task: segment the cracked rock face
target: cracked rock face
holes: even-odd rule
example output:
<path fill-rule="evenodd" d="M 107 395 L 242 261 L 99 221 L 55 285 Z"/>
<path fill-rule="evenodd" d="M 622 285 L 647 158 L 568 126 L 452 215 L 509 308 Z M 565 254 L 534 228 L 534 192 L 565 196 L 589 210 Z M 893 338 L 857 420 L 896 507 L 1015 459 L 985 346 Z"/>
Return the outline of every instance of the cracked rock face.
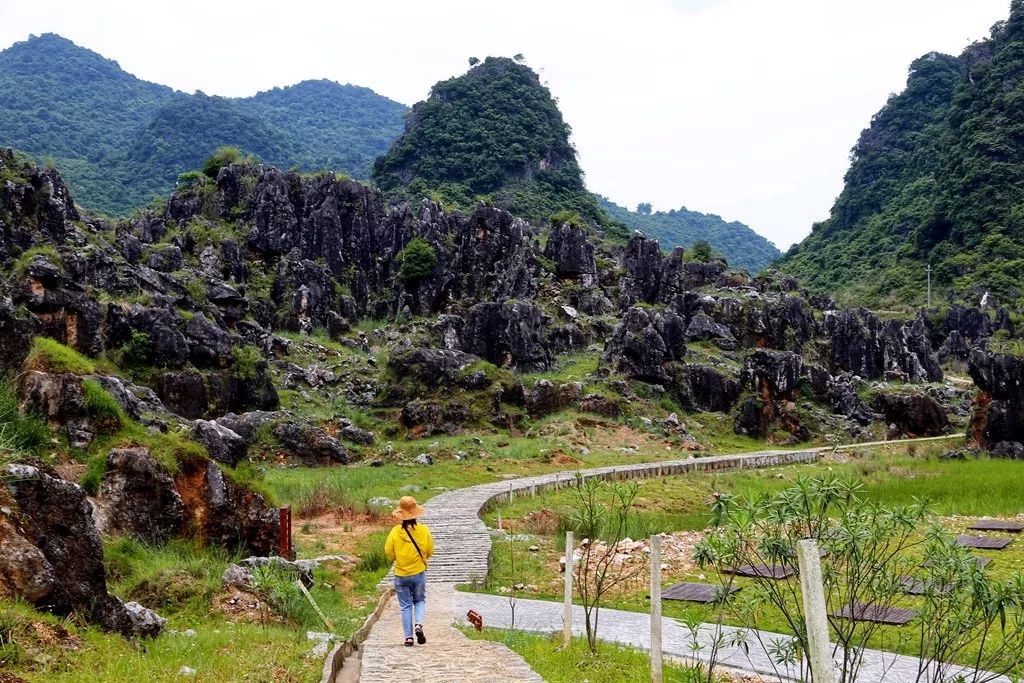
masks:
<path fill-rule="evenodd" d="M 0 554 L 0 589 L 6 594 L 25 598 L 39 608 L 61 615 L 78 613 L 108 629 L 130 637 L 157 635 L 165 622 L 152 612 L 137 605 L 130 608 L 107 592 L 100 537 L 92 515 L 92 508 L 81 488 L 35 466 L 15 464 L 2 469 L 7 491 L 17 511 L 0 515 L 0 545 L 12 552 Z"/>
<path fill-rule="evenodd" d="M 973 350 L 970 356 L 968 372 L 980 390 L 975 399 L 969 430 L 970 437 L 980 446 L 1000 455 L 1017 458 L 1024 457 L 1024 358 L 1001 354 L 993 354 L 983 350 Z"/>
<path fill-rule="evenodd" d="M 100 503 L 105 513 L 105 531 L 124 533 L 149 542 L 162 543 L 183 533 L 186 521 L 186 509 L 172 479 L 152 457 L 148 448 L 117 448 L 110 452 L 107 459 L 107 470 L 100 485 L 99 496 Z"/>

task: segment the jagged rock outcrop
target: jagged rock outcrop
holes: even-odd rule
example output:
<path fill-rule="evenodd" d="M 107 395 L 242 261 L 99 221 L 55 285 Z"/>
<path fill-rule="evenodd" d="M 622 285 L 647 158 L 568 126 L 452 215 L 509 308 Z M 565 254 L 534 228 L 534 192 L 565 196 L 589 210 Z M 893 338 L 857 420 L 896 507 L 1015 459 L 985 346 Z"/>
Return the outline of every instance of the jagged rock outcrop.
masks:
<path fill-rule="evenodd" d="M 67 223 L 82 218 L 76 208 L 66 185 L 57 170 L 25 166 L 11 149 L 0 148 L 0 171 L 6 171 L 15 177 L 23 177 L 25 182 L 0 182 L 0 215 L 5 217 L 0 223 L 0 262 L 5 262 L 18 250 L 23 250 L 42 243 L 60 244 L 65 241 Z"/>
<path fill-rule="evenodd" d="M 467 314 L 463 345 L 465 351 L 481 357 L 500 367 L 514 367 L 523 372 L 537 371 L 549 368 L 551 360 L 546 340 L 544 316 L 535 304 L 516 301 L 506 301 L 501 303 L 481 303 L 472 307 Z"/>
<path fill-rule="evenodd" d="M 156 636 L 166 622 L 139 605 L 126 605 L 107 592 L 102 547 L 89 502 L 81 488 L 37 466 L 14 464 L 0 470 L 0 482 L 14 509 L 0 512 L 0 546 L 13 552 L 0 554 L 0 592 L 29 600 L 37 607 L 61 615 L 77 613 L 107 629 L 129 636 Z"/>
<path fill-rule="evenodd" d="M 1024 375 L 1024 358 L 1005 354 L 994 354 L 979 349 L 972 351 L 967 370 L 979 389 L 975 402 L 969 429 L 969 435 L 977 445 L 990 451 L 994 454 L 1018 458 L 1024 457 Z"/>
<path fill-rule="evenodd" d="M 268 505 L 261 495 L 232 481 L 215 461 L 191 460 L 179 463 L 179 470 L 174 477 L 175 486 L 188 513 L 187 525 L 200 541 L 251 554 L 266 555 L 277 552 L 280 524 L 278 511 Z"/>
<path fill-rule="evenodd" d="M 21 410 L 41 415 L 54 428 L 65 432 L 71 445 L 80 448 L 87 447 L 94 437 L 96 431 L 89 418 L 82 378 L 71 373 L 54 374 L 37 371 L 28 371 L 22 375 L 18 389 L 21 400 Z"/>
<path fill-rule="evenodd" d="M 832 372 L 846 371 L 867 379 L 893 379 L 912 382 L 929 382 L 942 381 L 942 372 L 930 342 L 926 325 L 921 317 L 902 325 L 893 320 L 884 324 L 875 316 L 864 309 L 826 312 L 824 323 L 825 334 L 829 337 Z"/>
<path fill-rule="evenodd" d="M 765 439 L 777 429 L 782 429 L 799 440 L 805 440 L 809 435 L 808 430 L 801 424 L 795 401 L 795 393 L 801 380 L 803 359 L 794 352 L 757 349 L 747 357 L 741 376 L 741 386 L 754 393 L 740 402 L 734 421 L 734 430 L 738 433 Z"/>
<path fill-rule="evenodd" d="M 557 383 L 547 379 L 537 381 L 533 388 L 525 393 L 525 407 L 531 416 L 539 416 L 554 413 L 578 404 L 583 397 L 584 389 L 582 382 Z"/>
<path fill-rule="evenodd" d="M 827 389 L 827 399 L 831 406 L 832 410 L 835 414 L 842 415 L 860 424 L 865 426 L 881 418 L 881 416 L 873 411 L 870 407 L 858 394 L 854 386 L 853 376 L 848 373 L 843 373 L 830 380 Z"/>
<path fill-rule="evenodd" d="M 683 391 L 680 400 L 681 405 L 688 411 L 703 411 L 726 412 L 730 411 L 739 398 L 742 390 L 739 382 L 734 378 L 709 366 L 698 364 L 688 364 L 685 369 L 685 380 L 682 384 Z"/>
<path fill-rule="evenodd" d="M 625 310 L 637 303 L 654 303 L 658 301 L 662 276 L 663 258 L 657 241 L 647 239 L 641 232 L 634 232 L 627 244 L 622 259 L 623 275 L 620 281 L 619 308 Z"/>
<path fill-rule="evenodd" d="M 151 455 L 148 448 L 137 447 L 113 449 L 107 457 L 107 469 L 101 482 L 98 499 L 105 532 L 127 534 L 152 543 L 162 543 L 184 532 L 187 516 L 186 509 L 172 479 Z"/>
<path fill-rule="evenodd" d="M 620 324 L 616 327 L 612 337 L 607 341 L 601 363 L 603 367 L 636 379 L 658 383 L 670 383 L 676 374 L 670 365 L 682 360 L 685 354 L 685 328 L 683 319 L 669 310 L 663 313 L 641 307 L 635 306 L 626 310 Z"/>
<path fill-rule="evenodd" d="M 948 417 L 939 403 L 927 395 L 917 394 L 912 395 L 885 393 L 877 394 L 872 406 L 881 414 L 890 426 L 890 437 L 902 436 L 919 437 L 938 436 L 944 433 L 949 423 Z"/>
<path fill-rule="evenodd" d="M 567 223 L 552 226 L 544 252 L 544 256 L 554 262 L 556 267 L 555 274 L 561 278 L 578 278 L 583 286 L 590 287 L 597 282 L 597 269 L 593 246 L 588 239 L 587 233 L 582 227 Z"/>
<path fill-rule="evenodd" d="M 247 456 L 248 444 L 246 440 L 234 431 L 216 421 L 201 420 L 196 420 L 191 435 L 192 439 L 206 446 L 211 458 L 219 462 L 234 467 Z"/>
<path fill-rule="evenodd" d="M 325 432 L 322 428 L 312 425 L 293 422 L 286 422 L 278 425 L 274 428 L 273 433 L 278 442 L 291 453 L 312 465 L 333 463 L 346 464 L 349 460 L 349 452 L 338 440 Z"/>

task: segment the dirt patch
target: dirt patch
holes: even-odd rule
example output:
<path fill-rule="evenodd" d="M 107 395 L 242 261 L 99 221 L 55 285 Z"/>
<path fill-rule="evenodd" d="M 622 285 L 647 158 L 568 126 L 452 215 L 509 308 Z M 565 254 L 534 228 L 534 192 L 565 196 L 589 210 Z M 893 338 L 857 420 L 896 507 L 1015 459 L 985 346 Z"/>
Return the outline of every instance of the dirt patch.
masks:
<path fill-rule="evenodd" d="M 539 535 L 552 536 L 558 532 L 560 525 L 560 516 L 548 509 L 543 509 L 527 514 L 522 520 L 524 528 L 530 533 Z"/>
<path fill-rule="evenodd" d="M 367 536 L 374 532 L 389 530 L 392 525 L 392 519 L 373 512 L 358 513 L 348 509 L 340 509 L 303 520 L 302 524 L 296 526 L 293 532 L 296 542 L 303 548 L 315 547 L 318 554 L 358 554 L 359 547 Z"/>
<path fill-rule="evenodd" d="M 59 647 L 65 650 L 75 651 L 80 649 L 82 645 L 81 639 L 67 630 L 64 626 L 57 624 L 49 624 L 41 622 L 32 622 L 29 628 L 29 638 L 36 643 L 46 646 Z"/>
<path fill-rule="evenodd" d="M 26 679 L 21 678 L 10 673 L 0 672 L 0 683 L 29 683 Z"/>
<path fill-rule="evenodd" d="M 579 459 L 572 456 L 559 449 L 554 449 L 548 453 L 547 460 L 549 463 L 561 465 L 575 465 L 581 462 Z"/>
<path fill-rule="evenodd" d="M 59 464 L 54 468 L 61 478 L 73 482 L 79 482 L 87 470 L 87 466 L 82 463 L 70 461 Z"/>
<path fill-rule="evenodd" d="M 216 597 L 213 602 L 214 611 L 223 615 L 230 621 L 238 623 L 254 623 L 263 625 L 284 623 L 284 619 L 273 611 L 268 603 L 257 595 L 244 591 L 233 589 L 227 593 Z"/>

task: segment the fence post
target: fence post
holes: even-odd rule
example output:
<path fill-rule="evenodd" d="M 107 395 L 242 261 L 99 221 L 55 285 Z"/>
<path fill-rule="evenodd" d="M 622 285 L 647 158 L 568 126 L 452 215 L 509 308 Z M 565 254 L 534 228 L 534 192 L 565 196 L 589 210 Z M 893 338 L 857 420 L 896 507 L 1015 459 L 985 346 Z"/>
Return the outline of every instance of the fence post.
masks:
<path fill-rule="evenodd" d="M 834 683 L 835 679 L 824 593 L 820 558 L 817 542 L 813 539 L 805 539 L 798 542 L 797 550 L 803 603 L 807 631 L 811 673 L 814 683 Z"/>
<path fill-rule="evenodd" d="M 565 566 L 564 577 L 564 600 L 563 623 L 563 647 L 568 647 L 570 643 L 572 634 L 572 608 L 573 602 L 572 598 L 573 586 L 573 564 L 574 544 L 573 533 L 571 530 L 566 532 Z"/>
<path fill-rule="evenodd" d="M 651 569 L 650 581 L 651 623 L 651 645 L 650 649 L 651 665 L 651 677 L 652 683 L 662 683 L 662 621 L 660 535 L 655 534 L 650 537 L 651 551 L 650 555 Z"/>
<path fill-rule="evenodd" d="M 293 548 L 291 521 L 291 505 L 279 508 L 279 540 L 278 555 L 284 559 L 291 561 L 295 559 L 295 554 Z"/>

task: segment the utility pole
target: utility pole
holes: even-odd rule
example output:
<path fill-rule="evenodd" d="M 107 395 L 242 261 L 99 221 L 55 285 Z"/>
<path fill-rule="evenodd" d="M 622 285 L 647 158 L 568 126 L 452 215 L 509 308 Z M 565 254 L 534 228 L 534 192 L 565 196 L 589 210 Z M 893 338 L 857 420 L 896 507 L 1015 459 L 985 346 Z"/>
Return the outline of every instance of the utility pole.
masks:
<path fill-rule="evenodd" d="M 930 263 L 926 265 L 927 279 L 927 307 L 931 308 L 931 285 L 930 278 L 932 270 Z"/>
<path fill-rule="evenodd" d="M 810 660 L 811 675 L 814 683 L 835 683 L 834 667 L 824 593 L 820 555 L 816 541 L 812 539 L 798 541 L 797 548 L 798 562 Z"/>

